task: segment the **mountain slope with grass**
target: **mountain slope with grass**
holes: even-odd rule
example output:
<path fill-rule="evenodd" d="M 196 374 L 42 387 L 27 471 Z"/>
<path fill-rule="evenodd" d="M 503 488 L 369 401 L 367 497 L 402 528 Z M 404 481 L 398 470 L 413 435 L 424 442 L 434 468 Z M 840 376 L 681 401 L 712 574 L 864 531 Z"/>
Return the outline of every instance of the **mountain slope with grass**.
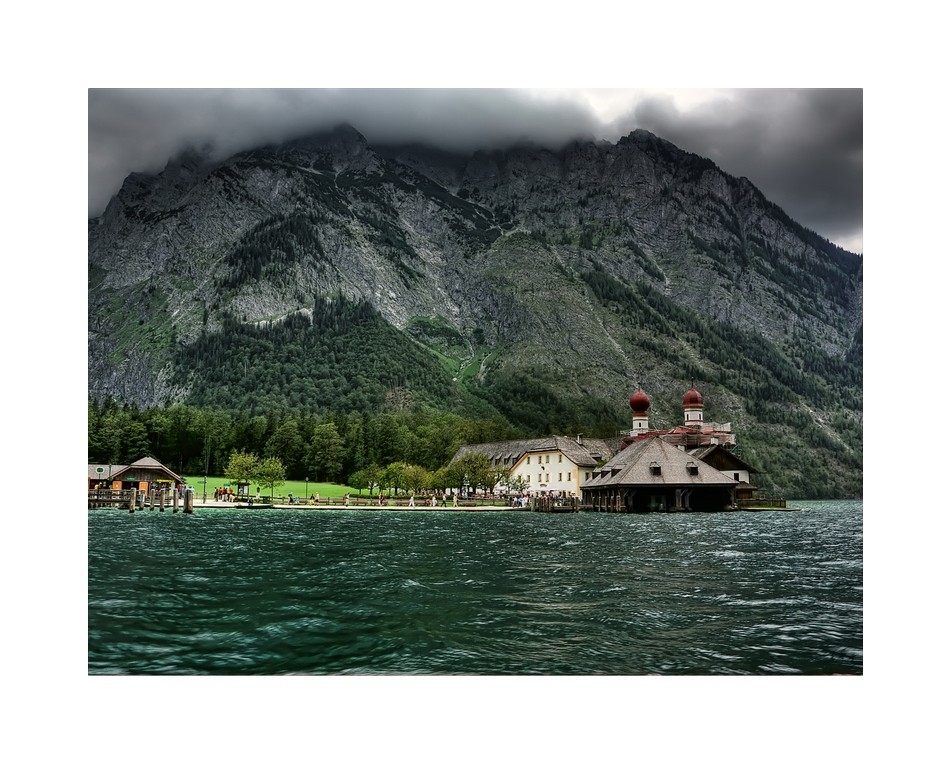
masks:
<path fill-rule="evenodd" d="M 862 261 L 798 224 L 751 185 L 647 132 L 637 131 L 615 143 L 576 142 L 556 151 L 529 146 L 460 156 L 416 146 L 374 146 L 347 127 L 215 161 L 194 153 L 179 157 L 157 176 L 131 175 L 101 217 L 89 221 L 89 397 L 145 407 L 177 402 L 259 412 L 277 407 L 313 413 L 424 408 L 478 417 L 500 415 L 524 435 L 583 432 L 603 436 L 629 426 L 628 396 L 639 385 L 651 394 L 651 426 L 673 426 L 681 421 L 680 396 L 693 382 L 704 392 L 707 419 L 734 423 L 743 457 L 759 469 L 764 488 L 800 496 L 850 496 L 862 493 Z"/>

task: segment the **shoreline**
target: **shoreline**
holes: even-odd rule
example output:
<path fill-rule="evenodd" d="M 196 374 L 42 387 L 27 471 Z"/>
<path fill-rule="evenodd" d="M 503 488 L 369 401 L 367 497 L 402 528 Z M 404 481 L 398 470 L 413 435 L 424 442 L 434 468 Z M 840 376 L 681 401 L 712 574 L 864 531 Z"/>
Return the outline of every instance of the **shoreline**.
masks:
<path fill-rule="evenodd" d="M 342 510 L 363 511 L 411 511 L 415 512 L 430 511 L 531 511 L 526 507 L 518 507 L 486 505 L 433 507 L 429 506 L 416 506 L 412 507 L 401 505 L 356 504 L 347 506 L 340 504 L 321 504 L 317 505 L 276 503 L 272 504 L 255 504 L 249 507 L 247 504 L 238 502 L 210 502 L 195 502 L 194 509 L 267 509 L 301 511 L 338 511 Z"/>
<path fill-rule="evenodd" d="M 529 507 L 519 507 L 486 505 L 433 507 L 429 506 L 418 506 L 412 507 L 399 505 L 381 506 L 374 504 L 355 505 L 329 504 L 314 505 L 300 504 L 254 504 L 250 506 L 242 502 L 226 502 L 204 501 L 193 504 L 193 510 L 204 509 L 276 510 L 301 511 L 394 511 L 417 512 L 534 512 L 540 514 L 565 514 L 592 513 L 591 510 L 575 509 L 567 507 L 554 508 L 548 511 L 533 509 Z M 611 512 L 601 512 L 595 514 L 717 514 L 747 512 L 799 512 L 801 507 L 751 507 L 705 512 L 687 510 L 679 511 L 661 511 L 637 513 Z M 88 509 L 117 509 L 127 511 L 126 507 L 100 507 Z M 163 511 L 175 512 L 172 505 L 167 505 Z M 138 509 L 135 511 L 160 511 L 153 509 Z"/>

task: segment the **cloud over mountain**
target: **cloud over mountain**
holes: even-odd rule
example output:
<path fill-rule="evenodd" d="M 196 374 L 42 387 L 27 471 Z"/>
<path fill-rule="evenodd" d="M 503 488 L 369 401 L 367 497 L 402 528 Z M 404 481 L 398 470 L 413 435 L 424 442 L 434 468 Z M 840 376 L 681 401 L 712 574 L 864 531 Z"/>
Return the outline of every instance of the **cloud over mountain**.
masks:
<path fill-rule="evenodd" d="M 711 158 L 727 172 L 748 178 L 800 222 L 854 251 L 861 251 L 862 207 L 862 90 L 611 91 L 475 89 L 302 89 L 126 90 L 107 89 L 89 91 L 89 216 L 98 215 L 129 172 L 158 172 L 171 157 L 188 148 L 204 148 L 218 157 L 348 122 L 374 143 L 423 143 L 454 151 L 501 148 L 523 140 L 554 148 L 579 137 L 614 141 L 638 127 L 647 129 L 687 150 Z"/>

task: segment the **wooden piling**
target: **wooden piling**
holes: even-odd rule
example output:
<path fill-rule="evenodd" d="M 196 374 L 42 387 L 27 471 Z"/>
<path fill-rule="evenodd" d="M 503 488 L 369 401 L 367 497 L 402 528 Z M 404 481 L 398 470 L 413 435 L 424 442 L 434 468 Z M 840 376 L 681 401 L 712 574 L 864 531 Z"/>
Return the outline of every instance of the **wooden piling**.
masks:
<path fill-rule="evenodd" d="M 179 494 L 177 489 L 173 489 L 173 513 L 178 513 L 179 510 L 178 506 L 179 502 Z"/>
<path fill-rule="evenodd" d="M 184 513 L 189 514 L 193 513 L 193 502 L 194 494 L 193 490 L 189 489 L 185 491 L 184 498 L 184 507 L 183 509 Z"/>

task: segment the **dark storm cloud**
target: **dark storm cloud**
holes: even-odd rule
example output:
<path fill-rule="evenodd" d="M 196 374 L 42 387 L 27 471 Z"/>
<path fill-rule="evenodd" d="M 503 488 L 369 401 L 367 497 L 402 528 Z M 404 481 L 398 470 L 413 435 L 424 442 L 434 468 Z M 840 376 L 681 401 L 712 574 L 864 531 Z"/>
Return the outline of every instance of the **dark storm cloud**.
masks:
<path fill-rule="evenodd" d="M 450 90 L 349 89 L 345 90 L 92 90 L 89 96 L 89 215 L 98 215 L 130 171 L 159 171 L 170 157 L 188 147 L 207 148 L 219 156 L 349 122 L 372 143 L 399 142 L 426 142 L 445 149 L 470 151 L 480 148 L 504 147 L 522 139 L 554 147 L 581 135 L 593 136 L 600 125 L 587 108 L 568 101 L 540 100 L 514 91 L 470 89 Z"/>
<path fill-rule="evenodd" d="M 641 95 L 625 116 L 606 124 L 570 90 L 560 99 L 549 93 L 542 97 L 525 91 L 477 89 L 440 90 L 360 89 L 326 90 L 90 90 L 89 95 L 89 215 L 98 215 L 130 171 L 159 172 L 169 159 L 186 147 L 205 148 L 220 156 L 346 122 L 358 129 L 371 143 L 423 142 L 447 149 L 466 151 L 504 146 L 525 139 L 553 148 L 579 136 L 615 139 L 640 126 L 687 150 L 711 158 L 727 173 L 747 177 L 797 221 L 854 251 L 861 251 L 862 211 L 862 90 L 756 90 L 718 91 L 713 99 L 678 108 L 673 97 Z"/>
<path fill-rule="evenodd" d="M 758 89 L 736 91 L 687 110 L 678 110 L 669 98 L 652 98 L 639 102 L 629 114 L 616 122 L 619 133 L 635 126 L 647 129 L 686 150 L 708 157 L 730 174 L 748 177 L 760 190 L 802 224 L 856 251 L 860 251 L 863 221 L 863 94 L 861 90 L 778 90 Z"/>

